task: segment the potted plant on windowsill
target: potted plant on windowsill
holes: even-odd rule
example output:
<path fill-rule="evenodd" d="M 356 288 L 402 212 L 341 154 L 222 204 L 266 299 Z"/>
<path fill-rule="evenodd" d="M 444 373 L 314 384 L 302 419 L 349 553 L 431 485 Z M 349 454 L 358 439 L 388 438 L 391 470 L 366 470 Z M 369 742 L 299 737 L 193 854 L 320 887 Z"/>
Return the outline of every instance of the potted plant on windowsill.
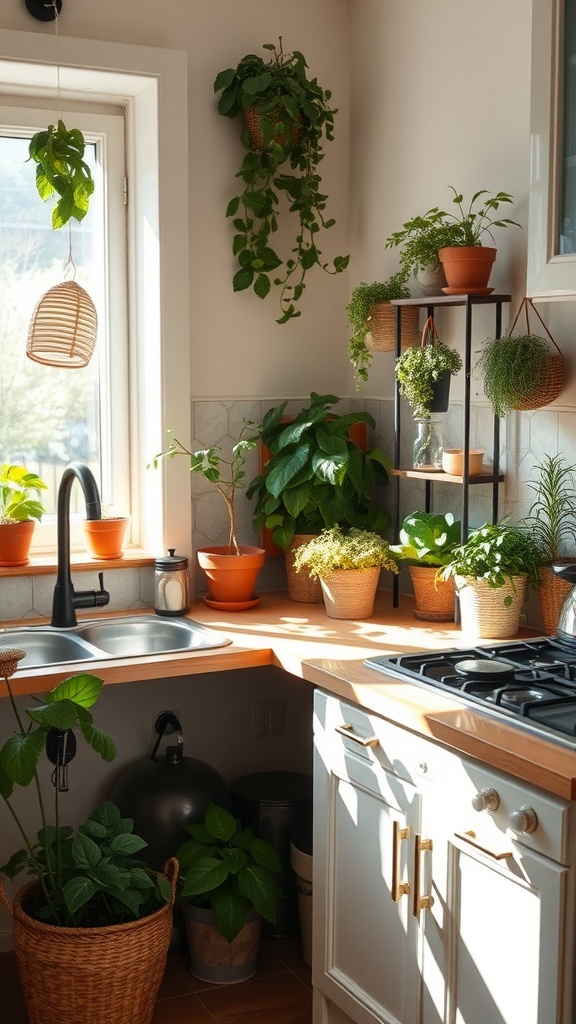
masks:
<path fill-rule="evenodd" d="M 346 532 L 336 525 L 309 540 L 296 551 L 294 562 L 296 573 L 304 567 L 314 577 L 319 577 L 327 615 L 334 618 L 355 619 L 366 618 L 372 616 L 377 586 L 382 568 L 397 574 L 398 568 L 387 541 L 372 531 L 353 528 Z"/>
<path fill-rule="evenodd" d="M 515 636 L 518 632 L 521 610 L 526 591 L 539 586 L 541 559 L 530 532 L 512 525 L 506 519 L 497 524 L 487 524 L 472 532 L 464 544 L 458 546 L 453 553 L 450 562 L 437 573 L 442 578 L 454 577 L 460 608 L 463 632 L 479 638 L 505 638 Z"/>
<path fill-rule="evenodd" d="M 92 558 L 100 560 L 109 560 L 122 558 L 124 553 L 124 542 L 129 523 L 129 517 L 117 514 L 113 505 L 102 505 L 102 515 L 100 520 L 84 520 L 83 527 L 87 548 Z"/>
<path fill-rule="evenodd" d="M 0 897 L 12 916 L 14 946 L 31 1024 L 61 1024 L 64 1003 L 68 1019 L 120 1024 L 129 1018 L 150 1022 L 168 951 L 178 866 L 174 859 L 166 865 L 165 874 L 149 872 L 134 856 L 147 844 L 132 832 L 132 821 L 122 818 L 113 803 L 101 804 L 77 830 L 61 824 L 61 793 L 66 787 L 61 774 L 75 754 L 77 733 L 107 762 L 115 758 L 114 741 L 94 725 L 90 709 L 98 699 L 104 681 L 87 673 L 66 678 L 24 713 L 17 706 L 9 680 L 24 655 L 22 649 L 0 649 L 0 672 L 14 716 L 14 730 L 0 747 L 0 801 L 21 835 L 25 846 L 0 868 L 0 874 L 12 879 L 25 870 L 32 879 L 10 901 L 0 883 Z M 55 766 L 53 820 L 47 814 L 48 805 L 40 778 L 39 761 L 45 749 Z M 26 828 L 18 797 L 23 787 L 36 794 L 38 820 L 32 829 Z"/>
<path fill-rule="evenodd" d="M 243 981 L 252 976 L 256 969 L 262 919 L 275 923 L 278 897 L 282 894 L 279 882 L 282 870 L 277 852 L 269 842 L 255 836 L 252 829 L 246 828 L 226 809 L 210 803 L 203 823 L 184 826 L 190 837 L 175 853 L 181 866 L 181 886 L 178 901 L 182 907 L 188 942 L 191 973 L 202 980 L 214 983 L 227 983 Z"/>
<path fill-rule="evenodd" d="M 34 530 L 34 520 L 40 521 L 46 510 L 39 500 L 32 493 L 47 489 L 47 485 L 40 477 L 23 466 L 4 463 L 0 467 L 0 566 L 14 566 L 25 565 L 29 560 L 29 552 Z"/>
<path fill-rule="evenodd" d="M 335 395 L 322 395 L 312 392 L 309 405 L 301 410 L 289 423 L 284 420 L 287 402 L 267 411 L 260 429 L 260 437 L 266 454 L 260 474 L 253 479 L 247 490 L 247 497 L 256 499 L 253 523 L 257 530 L 270 529 L 274 541 L 286 554 L 289 599 L 306 602 L 322 600 L 319 584 L 304 573 L 296 574 L 293 570 L 294 554 L 298 546 L 310 537 L 335 524 L 379 531 L 384 529 L 390 521 L 389 513 L 374 500 L 374 487 L 386 485 L 391 461 L 384 451 L 362 447 L 358 432 L 376 424 L 368 412 L 355 412 L 339 416 L 332 409 L 339 400 Z"/>
<path fill-rule="evenodd" d="M 391 554 L 400 561 L 407 564 L 415 595 L 414 615 L 417 619 L 429 621 L 454 621 L 455 593 L 454 581 L 451 576 L 446 580 L 438 578 L 437 569 L 449 563 L 456 548 L 461 542 L 461 522 L 456 520 L 451 513 L 439 514 L 416 511 L 404 518 L 399 536 L 399 543 L 390 545 Z"/>
<path fill-rule="evenodd" d="M 279 45 L 265 44 L 263 48 L 271 53 L 269 62 L 254 54 L 247 54 L 236 67 L 220 71 L 214 83 L 214 92 L 222 92 L 218 104 L 218 113 L 230 118 L 242 117 L 241 143 L 247 151 L 237 176 L 244 184 L 243 191 L 229 202 L 226 214 L 234 224 L 233 252 L 239 265 L 233 279 L 234 292 L 252 288 L 259 298 L 265 299 L 273 284 L 280 288 L 280 316 L 277 322 L 282 323 L 300 315 L 297 305 L 304 292 L 306 275 L 316 265 L 331 275 L 341 273 L 348 266 L 349 256 L 336 257 L 331 264 L 323 260 L 318 244 L 320 231 L 332 227 L 335 221 L 324 216 L 327 198 L 320 190 L 322 182 L 317 167 L 323 158 L 322 139 L 332 140 L 336 110 L 329 106 L 331 93 L 320 86 L 316 78 L 308 79 L 306 58 L 298 51 L 283 53 L 281 36 Z M 296 215 L 297 225 L 293 255 L 284 260 L 270 245 L 270 237 L 286 219 L 279 200 L 282 195 L 287 199 L 286 210 Z"/>
<path fill-rule="evenodd" d="M 246 419 L 236 442 L 232 447 L 230 459 L 225 458 L 219 445 L 192 452 L 168 430 L 169 447 L 155 456 L 150 464 L 156 468 L 160 460 L 184 455 L 189 459 L 190 471 L 201 474 L 208 483 L 213 486 L 225 505 L 229 524 L 229 541 L 227 545 L 206 547 L 197 551 L 198 562 L 205 571 L 209 584 L 209 596 L 203 600 L 212 607 L 239 610 L 254 606 L 259 599 L 253 594 L 256 580 L 265 559 L 264 549 L 256 546 L 240 545 L 237 539 L 235 512 L 235 499 L 237 491 L 245 487 L 245 455 L 258 443 L 258 434 L 253 432 L 257 425 Z"/>
<path fill-rule="evenodd" d="M 410 294 L 407 284 L 407 275 L 399 273 L 392 276 L 384 282 L 360 283 L 352 292 L 346 311 L 353 333 L 348 343 L 348 354 L 354 369 L 356 388 L 360 389 L 362 383 L 368 380 L 370 365 L 374 351 L 393 351 L 395 347 L 395 311 L 389 301 L 393 299 L 409 298 Z M 418 331 L 418 312 L 416 308 L 406 307 L 401 310 L 403 345 L 408 346 L 415 342 Z"/>

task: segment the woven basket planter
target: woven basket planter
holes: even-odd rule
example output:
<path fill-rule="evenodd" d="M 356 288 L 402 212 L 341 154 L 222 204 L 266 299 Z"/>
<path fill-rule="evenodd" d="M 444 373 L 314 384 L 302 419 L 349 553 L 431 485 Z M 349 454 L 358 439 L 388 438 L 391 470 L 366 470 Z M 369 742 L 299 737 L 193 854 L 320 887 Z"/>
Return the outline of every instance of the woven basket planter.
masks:
<path fill-rule="evenodd" d="M 373 612 L 375 597 L 381 568 L 336 570 L 320 580 L 325 607 L 327 615 L 333 618 L 344 619 L 361 619 L 370 617 Z"/>
<path fill-rule="evenodd" d="M 314 535 L 310 534 L 295 534 L 285 551 L 288 596 L 291 601 L 306 603 L 322 603 L 322 591 L 319 579 L 310 575 L 308 571 L 304 566 L 298 573 L 294 568 L 294 560 L 296 549 L 311 540 Z"/>
<path fill-rule="evenodd" d="M 563 604 L 574 584 L 560 577 L 548 566 L 542 566 L 540 570 L 540 586 L 538 592 L 539 604 L 544 630 L 547 635 L 552 635 L 556 633 L 560 614 Z M 576 560 L 566 560 L 567 564 Z"/>
<path fill-rule="evenodd" d="M 524 599 L 526 583 L 526 576 L 512 576 L 512 582 L 508 582 L 499 588 L 491 588 L 487 582 L 456 575 L 455 582 L 459 601 L 462 632 L 469 636 L 481 639 L 499 639 L 513 637 L 518 633 L 522 606 Z M 504 602 L 509 595 L 511 602 L 508 608 Z"/>
<path fill-rule="evenodd" d="M 263 150 L 270 148 L 270 144 L 265 141 L 261 128 L 261 123 L 264 115 L 253 108 L 246 108 L 243 112 L 244 119 L 252 147 L 256 149 Z M 277 135 L 277 141 L 281 146 L 285 145 L 286 140 L 285 136 Z M 299 135 L 299 131 L 294 130 L 292 134 L 292 142 L 297 142 Z M 270 120 L 273 119 L 268 115 Z"/>
<path fill-rule="evenodd" d="M 396 308 L 388 302 L 382 302 L 371 305 L 368 325 L 370 329 L 366 337 L 366 346 L 372 351 L 394 351 L 396 346 L 395 334 Z M 403 307 L 401 311 L 401 338 L 402 348 L 411 347 L 419 343 L 420 338 L 419 325 L 419 310 L 414 307 Z"/>
<path fill-rule="evenodd" d="M 414 617 L 420 620 L 442 622 L 454 621 L 455 603 L 455 586 L 453 576 L 446 580 L 436 579 L 437 568 L 432 566 L 415 566 L 409 565 L 409 572 L 414 590 L 415 600 Z"/>
<path fill-rule="evenodd" d="M 38 883 L 30 883 L 19 890 L 11 904 L 2 896 L 12 916 L 14 947 L 27 1007 L 29 1024 L 120 1024 L 151 1024 L 156 997 L 164 972 L 172 930 L 172 911 L 178 874 L 178 862 L 172 858 L 165 867 L 172 887 L 172 900 L 151 915 L 129 923 L 98 928 L 65 928 L 38 921 L 27 914 L 21 905 Z"/>

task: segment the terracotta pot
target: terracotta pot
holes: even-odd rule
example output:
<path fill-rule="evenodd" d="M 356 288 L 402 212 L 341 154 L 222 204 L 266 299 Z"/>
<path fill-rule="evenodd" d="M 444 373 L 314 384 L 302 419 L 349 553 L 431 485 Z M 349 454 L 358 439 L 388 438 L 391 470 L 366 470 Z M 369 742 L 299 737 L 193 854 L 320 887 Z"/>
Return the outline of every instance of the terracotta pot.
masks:
<path fill-rule="evenodd" d="M 35 525 L 34 520 L 27 520 L 23 522 L 0 524 L 0 566 L 18 566 L 27 564 L 29 560 L 29 552 Z"/>
<path fill-rule="evenodd" d="M 209 590 L 209 596 L 205 599 L 208 604 L 249 606 L 257 602 L 254 591 L 258 574 L 265 561 L 265 553 L 264 548 L 240 545 L 241 555 L 231 554 L 228 546 L 218 546 L 199 549 L 197 553 L 198 562 L 207 575 Z"/>
<path fill-rule="evenodd" d="M 323 603 L 322 591 L 319 579 L 315 577 L 311 577 L 308 571 L 304 566 L 298 573 L 294 568 L 294 557 L 298 548 L 313 538 L 314 534 L 295 534 L 285 552 L 288 596 L 290 600 L 303 603 Z"/>
<path fill-rule="evenodd" d="M 92 558 L 106 560 L 115 559 L 123 557 L 123 545 L 129 521 L 128 517 L 119 517 L 99 520 L 85 520 L 83 524 L 87 548 Z"/>
<path fill-rule="evenodd" d="M 409 572 L 414 590 L 415 600 L 414 616 L 420 620 L 442 622 L 454 621 L 455 601 L 455 585 L 452 576 L 448 580 L 436 579 L 437 568 L 433 566 L 415 566 L 409 565 Z"/>
<path fill-rule="evenodd" d="M 258 951 L 262 925 L 262 917 L 252 908 L 248 909 L 244 926 L 230 944 L 214 925 L 211 910 L 184 903 L 182 908 L 188 944 L 190 972 L 196 977 L 203 981 L 215 984 L 230 984 L 244 981 L 252 977 L 256 971 Z"/>
<path fill-rule="evenodd" d="M 500 588 L 491 588 L 486 581 L 456 575 L 455 580 L 460 608 L 462 632 L 474 638 L 487 639 L 500 639 L 514 637 L 518 632 L 521 612 L 525 594 L 526 576 L 514 576 L 511 583 L 507 582 Z M 507 597 L 512 600 L 508 607 L 504 604 Z"/>
<path fill-rule="evenodd" d="M 496 249 L 482 246 L 467 247 L 463 246 L 442 248 L 439 252 L 439 256 L 445 271 L 447 286 L 442 289 L 446 294 L 464 294 L 487 293 L 487 287 L 491 272 L 496 256 Z"/>
<path fill-rule="evenodd" d="M 359 569 L 336 570 L 320 580 L 327 615 L 334 618 L 343 619 L 361 619 L 370 617 L 373 612 L 376 591 L 380 574 L 380 567 Z"/>

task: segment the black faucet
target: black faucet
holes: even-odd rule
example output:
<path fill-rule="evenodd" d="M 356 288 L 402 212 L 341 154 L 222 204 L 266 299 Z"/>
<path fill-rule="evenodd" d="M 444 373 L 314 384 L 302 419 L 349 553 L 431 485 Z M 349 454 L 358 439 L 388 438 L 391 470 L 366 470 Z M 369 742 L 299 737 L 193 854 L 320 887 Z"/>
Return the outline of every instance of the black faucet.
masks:
<path fill-rule="evenodd" d="M 74 627 L 77 623 L 75 608 L 101 607 L 108 604 L 110 596 L 103 586 L 103 573 L 99 573 L 100 591 L 75 591 L 71 578 L 70 557 L 70 491 L 76 477 L 82 486 L 86 504 L 86 519 L 91 520 L 101 519 L 101 507 L 99 491 L 93 474 L 87 466 L 76 462 L 68 465 L 64 470 L 59 486 L 57 504 L 57 534 L 58 562 L 57 577 L 53 599 L 52 626 L 63 628 Z"/>

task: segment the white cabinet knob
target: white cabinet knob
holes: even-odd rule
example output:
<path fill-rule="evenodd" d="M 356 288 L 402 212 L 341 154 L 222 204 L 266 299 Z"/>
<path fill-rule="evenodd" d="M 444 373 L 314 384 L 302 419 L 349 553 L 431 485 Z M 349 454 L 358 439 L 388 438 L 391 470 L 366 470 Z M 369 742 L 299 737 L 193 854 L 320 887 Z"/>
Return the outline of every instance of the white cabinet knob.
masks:
<path fill-rule="evenodd" d="M 485 811 L 495 811 L 499 808 L 500 799 L 498 793 L 492 788 L 485 788 L 474 795 L 471 802 L 474 810 L 478 812 Z"/>
<path fill-rule="evenodd" d="M 510 825 L 513 830 L 519 833 L 531 833 L 535 831 L 538 825 L 538 819 L 534 810 L 527 805 L 523 805 L 519 809 L 512 812 L 510 816 Z"/>

